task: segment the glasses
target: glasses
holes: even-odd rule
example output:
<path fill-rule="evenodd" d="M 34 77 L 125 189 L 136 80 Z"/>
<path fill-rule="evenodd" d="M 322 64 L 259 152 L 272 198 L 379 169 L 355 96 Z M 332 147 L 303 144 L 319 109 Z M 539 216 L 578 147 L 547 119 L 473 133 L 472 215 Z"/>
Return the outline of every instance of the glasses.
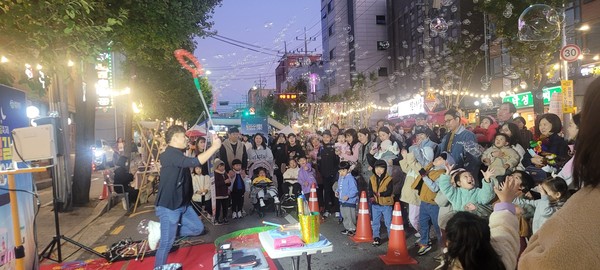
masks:
<path fill-rule="evenodd" d="M 445 123 L 449 123 L 453 120 L 455 119 L 453 118 L 449 119 L 445 119 L 445 121 L 444 119 Z"/>

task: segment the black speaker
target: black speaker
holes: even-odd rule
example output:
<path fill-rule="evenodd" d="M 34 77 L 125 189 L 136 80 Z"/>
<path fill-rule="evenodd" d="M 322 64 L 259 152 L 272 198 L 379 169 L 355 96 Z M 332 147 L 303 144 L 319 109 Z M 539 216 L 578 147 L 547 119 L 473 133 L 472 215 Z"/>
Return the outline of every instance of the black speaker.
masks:
<path fill-rule="evenodd" d="M 54 131 L 57 156 L 64 156 L 65 149 L 64 138 L 64 134 L 63 130 L 61 126 L 61 118 L 57 117 L 44 117 L 33 120 L 37 125 L 44 125 L 51 124 L 53 127 Z"/>

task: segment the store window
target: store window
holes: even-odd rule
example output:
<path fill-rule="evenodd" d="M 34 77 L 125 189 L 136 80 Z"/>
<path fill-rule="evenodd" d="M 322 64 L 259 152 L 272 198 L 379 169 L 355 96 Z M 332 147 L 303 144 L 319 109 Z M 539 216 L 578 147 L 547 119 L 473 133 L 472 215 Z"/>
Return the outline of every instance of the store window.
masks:
<path fill-rule="evenodd" d="M 386 23 L 386 19 L 385 15 L 376 15 L 376 24 L 379 25 L 385 25 Z"/>
<path fill-rule="evenodd" d="M 378 72 L 378 76 L 381 77 L 387 77 L 388 75 L 388 68 L 386 67 L 379 67 Z"/>

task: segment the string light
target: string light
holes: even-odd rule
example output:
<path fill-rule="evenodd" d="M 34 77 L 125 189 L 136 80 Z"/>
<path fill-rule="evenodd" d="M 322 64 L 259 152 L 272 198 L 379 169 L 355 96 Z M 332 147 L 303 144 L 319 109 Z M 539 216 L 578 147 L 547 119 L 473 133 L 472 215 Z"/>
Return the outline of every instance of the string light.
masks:
<path fill-rule="evenodd" d="M 5 63 L 9 62 L 8 58 L 4 57 L 6 56 L 2 56 L 1 55 L 0 60 L 1 63 Z"/>

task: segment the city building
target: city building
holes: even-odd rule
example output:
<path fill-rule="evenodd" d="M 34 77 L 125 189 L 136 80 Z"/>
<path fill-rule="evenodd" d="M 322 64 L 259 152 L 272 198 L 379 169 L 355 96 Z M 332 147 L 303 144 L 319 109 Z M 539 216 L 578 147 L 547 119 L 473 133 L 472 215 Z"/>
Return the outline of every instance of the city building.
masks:
<path fill-rule="evenodd" d="M 395 101 L 408 100 L 416 94 L 424 94 L 429 89 L 433 90 L 440 99 L 445 95 L 459 96 L 444 105 L 456 105 L 471 97 L 466 95 L 461 97 L 461 93 L 478 92 L 486 91 L 490 88 L 483 85 L 489 79 L 483 79 L 486 74 L 485 51 L 482 47 L 485 41 L 483 15 L 475 10 L 473 1 L 456 1 L 448 6 L 440 5 L 439 1 L 424 0 L 420 1 L 399 1 L 387 0 L 388 34 L 390 42 L 389 54 L 391 58 L 390 65 L 390 87 L 394 87 Z M 473 57 L 465 57 L 468 53 Z"/>
<path fill-rule="evenodd" d="M 387 34 L 387 23 L 386 0 L 347 1 L 337 0 L 323 0 L 321 4 L 321 22 L 323 57 L 325 75 L 322 79 L 326 93 L 331 96 L 340 94 L 353 88 L 361 74 L 368 79 L 367 85 L 368 99 L 377 103 L 385 101 L 391 91 L 387 82 L 389 73 L 389 58 L 388 51 L 390 44 Z"/>

